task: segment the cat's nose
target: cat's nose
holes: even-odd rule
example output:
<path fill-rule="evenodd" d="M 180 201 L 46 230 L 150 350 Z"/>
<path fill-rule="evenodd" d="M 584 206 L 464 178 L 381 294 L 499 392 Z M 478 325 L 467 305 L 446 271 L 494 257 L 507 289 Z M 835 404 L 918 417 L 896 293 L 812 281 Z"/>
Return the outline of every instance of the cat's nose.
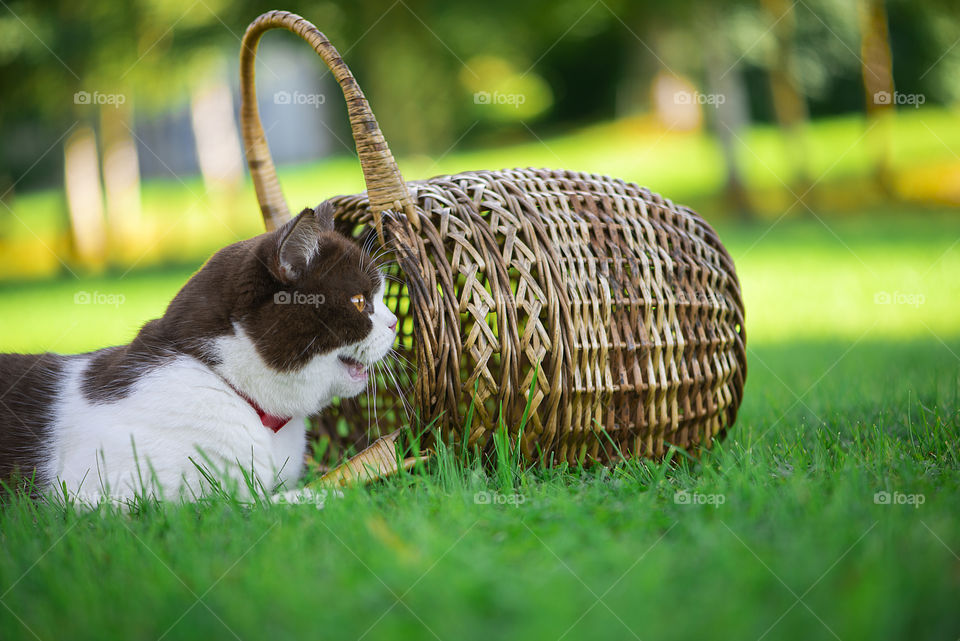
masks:
<path fill-rule="evenodd" d="M 391 322 L 388 326 L 389 330 L 395 332 L 397 327 L 398 321 L 397 317 L 394 316 Z"/>

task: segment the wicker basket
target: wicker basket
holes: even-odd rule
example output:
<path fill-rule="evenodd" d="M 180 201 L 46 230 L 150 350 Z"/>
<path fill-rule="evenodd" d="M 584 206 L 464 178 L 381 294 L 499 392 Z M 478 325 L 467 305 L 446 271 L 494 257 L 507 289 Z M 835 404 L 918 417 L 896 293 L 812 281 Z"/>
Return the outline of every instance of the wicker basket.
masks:
<path fill-rule="evenodd" d="M 733 424 L 742 396 L 746 372 L 744 310 L 734 264 L 712 228 L 697 214 L 632 183 L 599 175 L 560 170 L 526 169 L 469 172 L 405 184 L 364 95 L 337 51 L 314 25 L 296 15 L 275 10 L 257 18 L 246 31 L 241 50 L 242 122 L 248 162 L 267 229 L 273 229 L 289 218 L 259 117 L 254 82 L 254 65 L 258 40 L 267 29 L 286 28 L 307 41 L 328 65 L 344 93 L 367 193 L 333 198 L 339 230 L 357 237 L 372 228 L 383 248 L 396 258 L 386 300 L 400 318 L 400 345 L 413 367 L 397 371 L 423 424 L 433 422 L 445 439 L 486 448 L 499 424 L 514 434 L 526 423 L 519 440 L 524 456 L 553 462 L 610 461 L 622 456 L 661 457 L 671 444 L 688 449 L 707 446 Z M 320 418 L 325 431 L 349 424 L 352 436 L 362 437 L 375 415 L 380 434 L 407 424 L 401 396 L 381 385 L 373 396 L 340 404 Z"/>

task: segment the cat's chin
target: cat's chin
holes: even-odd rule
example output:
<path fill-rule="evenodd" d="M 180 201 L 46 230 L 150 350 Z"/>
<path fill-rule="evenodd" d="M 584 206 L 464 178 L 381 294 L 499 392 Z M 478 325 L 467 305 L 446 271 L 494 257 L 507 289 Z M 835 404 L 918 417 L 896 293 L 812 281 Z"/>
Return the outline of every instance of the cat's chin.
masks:
<path fill-rule="evenodd" d="M 369 375 L 368 366 L 362 363 L 356 359 L 345 355 L 338 355 L 338 362 L 344 367 L 346 374 L 352 381 L 365 384 Z"/>
<path fill-rule="evenodd" d="M 368 383 L 367 379 L 359 380 L 344 379 L 331 388 L 332 398 L 346 399 L 355 397 L 365 392 L 368 387 Z M 329 406 L 329 401 L 322 403 L 321 410 Z M 319 410 L 314 413 L 319 413 Z"/>
<path fill-rule="evenodd" d="M 336 366 L 341 371 L 334 386 L 335 397 L 344 398 L 351 398 L 359 395 L 367 389 L 369 380 L 369 370 L 368 366 L 349 356 L 337 355 Z"/>
<path fill-rule="evenodd" d="M 311 414 L 316 414 L 331 404 L 335 398 L 353 398 L 365 392 L 370 382 L 371 371 L 378 359 L 369 361 L 358 353 L 355 346 L 341 351 L 316 356 L 308 365 L 293 375 L 304 398 L 309 398 L 311 402 L 316 401 Z"/>

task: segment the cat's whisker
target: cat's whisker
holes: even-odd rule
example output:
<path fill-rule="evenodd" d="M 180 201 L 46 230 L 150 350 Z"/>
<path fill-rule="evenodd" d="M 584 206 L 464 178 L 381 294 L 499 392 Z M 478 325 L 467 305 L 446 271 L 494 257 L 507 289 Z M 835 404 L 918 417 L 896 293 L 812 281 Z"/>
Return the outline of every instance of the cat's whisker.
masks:
<path fill-rule="evenodd" d="M 384 363 L 383 369 L 384 369 L 385 374 L 390 378 L 387 380 L 388 386 L 391 381 L 393 386 L 396 391 L 396 395 L 400 400 L 400 406 L 403 411 L 404 417 L 408 424 L 410 420 L 410 408 L 406 396 L 395 375 L 387 363 Z"/>
<path fill-rule="evenodd" d="M 388 377 L 389 372 L 385 362 L 381 361 L 379 365 L 385 388 L 389 390 L 390 386 L 390 381 Z M 401 397 L 401 402 L 406 401 Z"/>
<path fill-rule="evenodd" d="M 389 273 L 391 271 L 386 267 L 389 265 L 395 265 L 397 261 L 388 261 L 388 262 L 378 266 L 378 273 L 379 273 L 385 276 L 390 275 L 394 275 Z"/>
<path fill-rule="evenodd" d="M 403 407 L 404 413 L 408 423 L 409 423 L 411 416 L 411 409 L 408 404 L 404 390 L 401 386 L 394 373 L 385 362 L 384 364 L 384 370 L 391 378 L 396 389 L 398 398 L 401 400 L 401 406 Z"/>
<path fill-rule="evenodd" d="M 374 267 L 377 271 L 381 272 L 385 271 L 384 267 L 385 268 L 390 265 L 397 264 L 397 259 L 389 258 L 380 262 L 376 262 L 382 257 L 380 256 L 372 259 L 372 263 Z"/>
<path fill-rule="evenodd" d="M 314 337 L 304 348 L 298 355 L 296 358 L 292 359 L 289 364 L 292 365 L 296 362 L 300 360 L 300 359 L 313 345 L 317 341 L 317 336 Z"/>
<path fill-rule="evenodd" d="M 402 376 L 409 380 L 413 378 L 412 371 L 409 367 L 398 361 L 393 361 L 402 368 L 398 371 L 392 372 L 398 376 Z"/>
<path fill-rule="evenodd" d="M 362 266 L 365 256 L 369 256 L 374 247 L 375 239 L 375 235 L 371 234 L 368 238 L 364 245 L 363 250 L 360 255 L 358 264 Z"/>
<path fill-rule="evenodd" d="M 376 372 L 380 363 L 374 363 L 375 376 L 371 378 L 373 384 L 373 409 L 374 423 L 377 428 L 377 433 L 379 436 L 381 432 L 380 427 L 378 413 L 378 404 L 376 396 Z M 369 408 L 368 411 L 369 414 Z"/>
<path fill-rule="evenodd" d="M 363 243 L 363 253 L 368 255 L 373 246 L 377 239 L 377 236 L 373 229 L 371 229 L 366 233 L 366 238 Z"/>
<path fill-rule="evenodd" d="M 371 377 L 368 377 L 365 389 L 366 399 L 366 407 L 365 407 L 368 420 L 367 434 L 369 435 L 372 430 L 372 414 L 370 410 L 373 403 L 371 401 L 371 387 L 373 383 L 371 381 Z"/>
<path fill-rule="evenodd" d="M 382 255 L 386 253 L 394 253 L 397 247 L 396 242 L 392 239 L 388 239 L 386 243 L 383 244 L 378 248 L 377 255 Z"/>
<path fill-rule="evenodd" d="M 395 253 L 396 249 L 395 247 L 391 247 L 390 245 L 392 241 L 388 241 L 388 242 L 380 247 L 377 252 L 371 255 L 371 260 L 375 263 L 381 257 L 390 254 Z"/>
<path fill-rule="evenodd" d="M 415 365 L 401 354 L 394 348 L 391 348 L 387 355 L 393 356 L 402 366 L 409 368 L 412 371 L 416 371 Z"/>
<path fill-rule="evenodd" d="M 375 242 L 379 240 L 376 233 L 372 229 L 369 236 L 369 242 L 366 247 L 367 253 L 369 253 L 371 249 L 373 249 Z M 382 248 L 389 244 L 390 241 L 389 241 L 380 247 Z"/>

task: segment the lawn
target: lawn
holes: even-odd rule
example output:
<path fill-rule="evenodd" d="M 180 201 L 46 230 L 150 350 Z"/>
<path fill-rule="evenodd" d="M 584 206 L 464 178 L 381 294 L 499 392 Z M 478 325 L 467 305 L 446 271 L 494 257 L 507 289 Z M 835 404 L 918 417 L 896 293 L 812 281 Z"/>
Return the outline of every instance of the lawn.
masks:
<path fill-rule="evenodd" d="M 796 215 L 773 226 L 718 224 L 740 272 L 747 308 L 749 374 L 743 407 L 730 437 L 695 461 L 680 456 L 673 465 L 631 461 L 612 469 L 490 469 L 443 460 L 386 483 L 347 492 L 318 511 L 312 505 L 248 507 L 222 497 L 199 505 L 145 505 L 139 513 L 84 513 L 16 501 L 0 511 L 0 639 L 152 638 L 157 639 L 263 638 L 612 639 L 957 639 L 960 635 L 960 321 L 960 228 L 953 213 L 913 210 L 815 218 Z M 0 296 L 0 349 L 72 351 L 128 340 L 144 320 L 157 314 L 196 264 L 185 268 L 6 286 Z"/>

